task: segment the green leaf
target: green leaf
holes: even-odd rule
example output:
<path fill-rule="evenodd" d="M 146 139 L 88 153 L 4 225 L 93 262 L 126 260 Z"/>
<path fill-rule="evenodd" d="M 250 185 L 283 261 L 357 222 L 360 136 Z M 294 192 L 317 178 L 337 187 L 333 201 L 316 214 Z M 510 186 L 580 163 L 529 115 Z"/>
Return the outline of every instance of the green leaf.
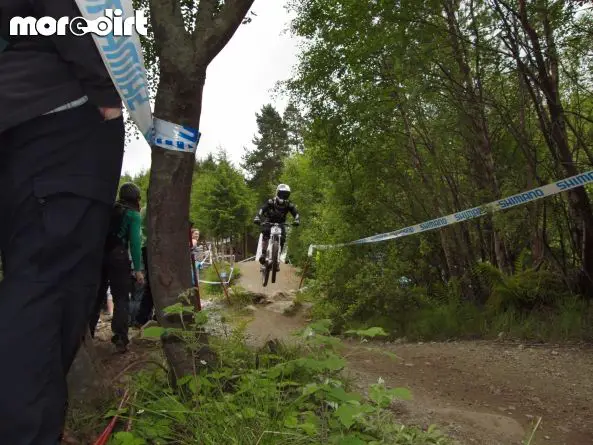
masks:
<path fill-rule="evenodd" d="M 354 401 L 360 402 L 362 398 L 359 394 L 353 393 L 348 393 L 341 387 L 333 387 L 328 392 L 328 396 L 333 399 L 337 401 L 345 402 Z"/>
<path fill-rule="evenodd" d="M 277 385 L 278 388 L 295 387 L 300 387 L 302 384 L 298 382 L 292 381 L 281 381 L 283 382 L 278 382 Z"/>
<path fill-rule="evenodd" d="M 310 422 L 306 422 L 299 425 L 298 428 L 302 430 L 309 435 L 312 436 L 316 434 L 318 429 L 316 424 Z"/>
<path fill-rule="evenodd" d="M 377 406 L 382 407 L 387 407 L 394 399 L 409 400 L 412 398 L 411 393 L 408 389 L 404 388 L 399 388 L 387 389 L 382 382 L 378 384 L 371 385 L 369 392 L 369 397 Z"/>
<path fill-rule="evenodd" d="M 147 328 L 142 331 L 142 337 L 145 338 L 159 338 L 165 334 L 166 333 L 166 329 L 162 327 L 158 326 L 152 326 Z"/>
<path fill-rule="evenodd" d="M 352 334 L 365 338 L 373 338 L 379 336 L 388 336 L 388 333 L 384 331 L 384 329 L 380 327 L 372 327 L 367 329 L 361 330 L 349 330 L 344 333 L 348 334 Z"/>
<path fill-rule="evenodd" d="M 204 311 L 194 312 L 194 322 L 196 326 L 201 326 L 205 325 L 208 321 L 208 313 Z"/>
<path fill-rule="evenodd" d="M 242 413 L 244 418 L 249 419 L 255 418 L 257 414 L 257 410 L 251 407 L 245 407 L 244 409 L 243 407 Z"/>
<path fill-rule="evenodd" d="M 193 394 L 197 394 L 199 389 L 199 387 L 198 382 L 196 378 L 192 376 L 191 380 L 188 383 L 188 387 Z M 209 380 L 205 379 L 201 379 L 202 382 L 206 382 Z"/>
<path fill-rule="evenodd" d="M 400 388 L 395 388 L 388 391 L 389 395 L 393 397 L 394 399 L 407 400 L 412 400 L 412 395 L 410 390 L 406 388 L 398 387 Z"/>
<path fill-rule="evenodd" d="M 111 418 L 115 416 L 117 416 L 122 412 L 116 409 L 111 409 L 107 411 L 107 413 L 102 417 L 107 418 Z"/>
<path fill-rule="evenodd" d="M 363 411 L 360 406 L 355 405 L 348 403 L 342 405 L 337 409 L 335 413 L 338 418 L 344 427 L 349 428 L 355 423 L 355 418 L 363 413 Z"/>
<path fill-rule="evenodd" d="M 342 437 L 338 440 L 337 444 L 340 445 L 366 445 L 366 442 L 361 439 L 356 435 L 350 435 Z"/>
<path fill-rule="evenodd" d="M 327 369 L 333 371 L 337 371 L 343 369 L 346 364 L 345 360 L 342 358 L 336 355 L 331 354 L 324 362 L 324 364 Z"/>
<path fill-rule="evenodd" d="M 182 377 L 177 380 L 177 384 L 180 386 L 184 385 L 191 381 L 193 378 L 193 376 L 189 375 L 187 375 Z"/>
<path fill-rule="evenodd" d="M 177 303 L 164 308 L 164 313 L 169 314 L 174 314 L 193 313 L 195 309 L 191 306 L 182 305 L 181 303 Z"/>
<path fill-rule="evenodd" d="M 313 332 L 317 334 L 328 335 L 330 334 L 330 330 L 333 323 L 331 320 L 327 319 L 322 319 L 310 324 L 309 324 L 308 328 L 312 330 Z"/>
<path fill-rule="evenodd" d="M 146 443 L 144 439 L 136 437 L 130 432 L 116 432 L 113 437 L 117 445 L 145 445 Z"/>
<path fill-rule="evenodd" d="M 298 420 L 296 416 L 297 415 L 292 414 L 284 419 L 284 426 L 286 426 L 288 428 L 294 429 L 298 427 Z"/>
<path fill-rule="evenodd" d="M 321 389 L 321 388 L 318 384 L 314 383 L 310 383 L 303 387 L 302 392 L 305 396 L 313 394 Z"/>

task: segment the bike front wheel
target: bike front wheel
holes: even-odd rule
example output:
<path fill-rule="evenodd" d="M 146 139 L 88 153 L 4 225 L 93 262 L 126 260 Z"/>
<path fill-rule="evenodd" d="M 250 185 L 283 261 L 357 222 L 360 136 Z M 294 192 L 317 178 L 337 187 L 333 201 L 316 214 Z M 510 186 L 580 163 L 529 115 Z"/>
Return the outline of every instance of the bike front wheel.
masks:
<path fill-rule="evenodd" d="M 279 245 L 278 241 L 274 241 L 273 245 L 272 246 L 272 266 L 271 264 L 272 272 L 272 283 L 276 283 L 276 277 L 278 265 L 279 249 Z"/>

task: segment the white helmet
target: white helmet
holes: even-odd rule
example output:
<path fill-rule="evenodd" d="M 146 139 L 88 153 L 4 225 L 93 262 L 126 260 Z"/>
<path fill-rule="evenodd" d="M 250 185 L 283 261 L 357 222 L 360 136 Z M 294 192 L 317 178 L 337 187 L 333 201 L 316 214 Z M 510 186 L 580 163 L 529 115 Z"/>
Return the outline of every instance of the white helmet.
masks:
<path fill-rule="evenodd" d="M 281 184 L 277 186 L 276 193 L 276 200 L 278 204 L 283 205 L 285 201 L 290 197 L 291 191 L 289 186 L 285 184 Z"/>

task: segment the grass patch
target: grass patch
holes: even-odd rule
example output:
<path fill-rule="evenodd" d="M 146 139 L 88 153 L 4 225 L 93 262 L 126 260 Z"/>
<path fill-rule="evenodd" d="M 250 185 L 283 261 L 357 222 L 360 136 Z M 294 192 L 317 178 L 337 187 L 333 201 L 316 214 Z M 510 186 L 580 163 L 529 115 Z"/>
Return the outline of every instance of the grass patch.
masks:
<path fill-rule="evenodd" d="M 276 342 L 269 342 L 266 348 L 256 351 L 246 347 L 241 331 L 236 331 L 230 338 L 212 338 L 211 346 L 217 354 L 216 362 L 178 380 L 176 390 L 170 386 L 168 376 L 161 370 L 145 371 L 133 376 L 132 391 L 136 395 L 133 406 L 125 409 L 121 415 L 133 418 L 130 432 L 116 432 L 110 445 L 189 444 L 217 445 L 222 444 L 253 445 L 276 444 L 322 444 L 351 445 L 368 444 L 421 445 L 448 445 L 451 441 L 432 428 L 427 431 L 398 424 L 388 408 L 394 399 L 410 399 L 410 392 L 403 388 L 387 388 L 382 380 L 370 386 L 367 399 L 354 391 L 340 376 L 346 362 L 340 354 L 340 341 L 329 335 L 331 321 L 325 320 L 310 325 L 301 332 L 302 346 L 285 346 Z M 147 334 L 157 339 L 164 332 L 163 328 L 155 328 Z M 186 330 L 183 335 L 190 347 L 194 346 Z M 192 311 L 191 306 L 175 310 Z M 202 313 L 200 323 L 205 322 Z"/>
<path fill-rule="evenodd" d="M 216 263 L 216 267 L 212 265 L 199 271 L 199 277 L 201 281 L 207 281 L 217 283 L 215 284 L 200 283 L 200 291 L 201 295 L 207 296 L 215 298 L 220 298 L 224 297 L 223 287 L 220 283 L 219 272 L 223 277 L 223 281 L 231 277 L 230 287 L 240 278 L 241 274 L 240 270 L 236 265 L 232 265 L 226 261 L 221 263 Z M 216 268 L 218 268 L 218 273 L 217 273 Z"/>
<path fill-rule="evenodd" d="M 404 322 L 394 323 L 394 318 L 387 314 L 375 315 L 359 320 L 339 320 L 342 315 L 331 303 L 326 300 L 316 302 L 311 311 L 313 319 L 328 317 L 337 318 L 341 323 L 339 332 L 349 329 L 358 329 L 370 325 L 382 326 L 388 333 L 390 338 L 404 337 L 412 341 L 419 340 L 480 339 L 496 339 L 502 332 L 507 339 L 549 342 L 566 342 L 593 341 L 593 308 L 581 299 L 574 297 L 560 302 L 556 307 L 523 311 L 512 308 L 499 311 L 480 309 L 469 303 L 449 304 L 433 304 L 417 310 L 408 310 Z"/>

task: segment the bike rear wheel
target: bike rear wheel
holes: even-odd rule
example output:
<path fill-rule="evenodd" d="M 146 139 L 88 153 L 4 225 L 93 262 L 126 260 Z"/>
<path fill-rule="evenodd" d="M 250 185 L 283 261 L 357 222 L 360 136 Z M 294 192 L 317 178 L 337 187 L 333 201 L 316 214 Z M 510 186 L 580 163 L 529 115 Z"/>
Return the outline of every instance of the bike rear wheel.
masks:
<path fill-rule="evenodd" d="M 273 245 L 272 246 L 272 266 L 271 264 L 272 272 L 272 283 L 276 283 L 276 276 L 278 265 L 279 248 L 279 244 L 278 241 L 274 241 Z"/>
<path fill-rule="evenodd" d="M 265 265 L 261 265 L 260 269 L 262 277 L 262 287 L 266 287 L 268 283 L 270 272 L 270 268 L 266 261 Z"/>

